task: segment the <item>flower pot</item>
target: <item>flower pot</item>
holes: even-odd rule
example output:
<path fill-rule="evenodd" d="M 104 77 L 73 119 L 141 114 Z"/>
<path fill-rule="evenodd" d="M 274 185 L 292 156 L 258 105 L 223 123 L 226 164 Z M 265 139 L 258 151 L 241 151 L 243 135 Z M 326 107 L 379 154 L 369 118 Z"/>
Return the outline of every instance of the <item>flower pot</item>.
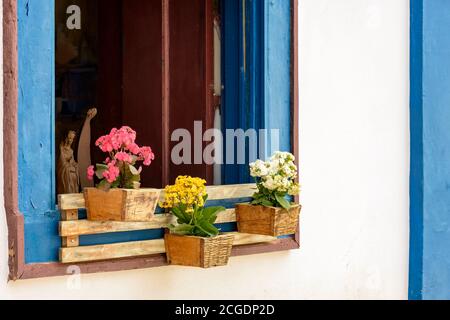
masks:
<path fill-rule="evenodd" d="M 168 233 L 165 236 L 165 242 L 167 259 L 169 264 L 174 265 L 208 268 L 227 265 L 232 249 L 234 237 L 233 235 L 221 235 L 211 238 L 206 238 L 190 236 L 181 236 Z"/>
<path fill-rule="evenodd" d="M 288 210 L 281 208 L 259 206 L 255 206 L 248 204 L 238 204 L 236 207 L 236 215 L 239 232 L 243 233 L 264 235 L 277 237 L 282 236 L 295 234 L 298 229 L 301 206 L 297 204 Z"/>
<path fill-rule="evenodd" d="M 152 220 L 156 209 L 161 191 L 156 189 L 139 189 L 135 190 L 129 189 L 112 189 L 108 191 L 104 191 L 96 188 L 85 188 L 84 191 L 85 204 L 88 220 L 95 221 L 112 221 L 135 222 L 147 222 Z"/>

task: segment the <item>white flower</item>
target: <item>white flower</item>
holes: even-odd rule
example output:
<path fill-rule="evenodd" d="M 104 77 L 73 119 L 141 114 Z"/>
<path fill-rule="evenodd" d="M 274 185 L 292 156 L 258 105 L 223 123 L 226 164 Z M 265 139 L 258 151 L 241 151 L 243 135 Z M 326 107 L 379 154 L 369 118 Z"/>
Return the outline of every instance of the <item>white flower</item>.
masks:
<path fill-rule="evenodd" d="M 297 196 L 300 192 L 300 188 L 299 184 L 295 183 L 293 183 L 288 192 L 289 195 L 293 196 Z"/>
<path fill-rule="evenodd" d="M 250 172 L 253 177 L 260 178 L 263 187 L 270 191 L 283 193 L 287 193 L 290 195 L 297 195 L 299 192 L 299 185 L 294 181 L 297 177 L 297 168 L 295 164 L 295 158 L 291 153 L 285 152 L 276 152 L 270 159 L 270 160 L 266 162 L 258 160 L 250 165 Z"/>
<path fill-rule="evenodd" d="M 257 160 L 257 161 L 251 164 L 250 165 L 250 172 L 252 177 L 264 177 L 268 175 L 269 173 L 269 166 L 266 162 L 259 160 Z"/>
<path fill-rule="evenodd" d="M 277 152 L 272 156 L 271 160 L 279 160 L 282 162 L 294 162 L 295 160 L 295 156 L 292 154 L 288 152 Z"/>

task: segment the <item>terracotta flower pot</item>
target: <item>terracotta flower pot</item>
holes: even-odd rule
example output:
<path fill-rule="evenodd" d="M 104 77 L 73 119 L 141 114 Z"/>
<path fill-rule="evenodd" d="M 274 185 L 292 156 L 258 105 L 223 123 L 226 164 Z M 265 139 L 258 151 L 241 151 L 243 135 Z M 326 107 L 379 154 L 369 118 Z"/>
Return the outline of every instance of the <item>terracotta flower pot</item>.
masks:
<path fill-rule="evenodd" d="M 96 188 L 84 188 L 85 206 L 87 210 L 87 214 L 88 220 L 95 221 L 113 221 L 136 222 L 147 222 L 153 220 L 161 191 L 156 189 L 140 189 L 136 190 L 126 189 L 112 189 L 106 192 Z"/>
<path fill-rule="evenodd" d="M 227 265 L 232 249 L 234 237 L 233 235 L 221 235 L 211 238 L 206 238 L 190 236 L 181 236 L 168 233 L 165 236 L 165 242 L 167 259 L 169 264 L 174 265 L 208 268 Z"/>
<path fill-rule="evenodd" d="M 236 207 L 236 215 L 239 232 L 243 233 L 264 235 L 277 237 L 282 236 L 295 234 L 297 231 L 299 223 L 299 218 L 301 209 L 301 205 L 295 205 L 289 210 L 281 208 L 259 206 L 255 206 L 248 204 L 238 204 Z"/>

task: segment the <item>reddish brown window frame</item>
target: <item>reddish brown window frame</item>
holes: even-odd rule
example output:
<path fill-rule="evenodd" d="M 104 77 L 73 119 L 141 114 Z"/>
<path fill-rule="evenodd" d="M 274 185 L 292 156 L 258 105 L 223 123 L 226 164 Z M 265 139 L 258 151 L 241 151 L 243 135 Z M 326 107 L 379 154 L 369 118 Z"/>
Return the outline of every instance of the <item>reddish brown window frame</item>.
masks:
<path fill-rule="evenodd" d="M 3 121 L 4 153 L 3 157 L 4 165 L 4 193 L 5 209 L 8 229 L 9 261 L 9 280 L 15 280 L 67 275 L 67 265 L 56 263 L 26 264 L 24 253 L 24 216 L 19 212 L 18 199 L 18 93 L 17 10 L 17 0 L 3 0 L 3 70 L 4 78 L 3 83 L 4 95 L 3 100 L 4 108 Z M 291 0 L 292 29 L 291 66 L 291 132 L 293 148 L 293 152 L 298 160 L 299 154 L 299 131 L 298 70 L 298 0 Z M 79 264 L 82 273 L 94 273 L 148 268 L 166 265 L 165 254 L 146 257 L 140 257 L 98 262 Z M 246 255 L 296 249 L 300 248 L 299 230 L 294 238 L 282 239 L 270 244 L 259 244 L 237 247 L 233 249 L 233 256 Z"/>

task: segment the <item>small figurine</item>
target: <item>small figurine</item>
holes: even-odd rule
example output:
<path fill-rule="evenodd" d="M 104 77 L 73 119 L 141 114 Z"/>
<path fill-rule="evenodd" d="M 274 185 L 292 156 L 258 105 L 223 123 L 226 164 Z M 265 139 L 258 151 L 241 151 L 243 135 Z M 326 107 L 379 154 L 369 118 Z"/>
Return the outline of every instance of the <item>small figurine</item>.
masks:
<path fill-rule="evenodd" d="M 72 148 L 72 145 L 76 137 L 76 131 L 70 131 L 60 145 L 60 155 L 57 167 L 57 175 L 58 193 L 61 194 L 79 193 L 80 189 L 80 178 L 78 165 L 74 157 L 74 152 Z"/>

